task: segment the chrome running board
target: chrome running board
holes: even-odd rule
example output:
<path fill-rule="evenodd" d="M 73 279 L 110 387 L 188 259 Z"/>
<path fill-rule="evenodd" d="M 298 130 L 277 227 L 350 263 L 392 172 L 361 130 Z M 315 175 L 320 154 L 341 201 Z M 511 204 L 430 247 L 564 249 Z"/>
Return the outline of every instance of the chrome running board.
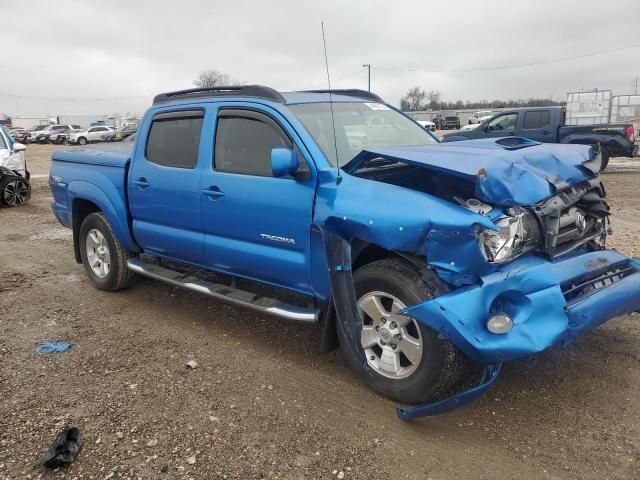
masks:
<path fill-rule="evenodd" d="M 288 304 L 276 299 L 262 296 L 246 291 L 220 284 L 208 282 L 198 278 L 191 274 L 173 270 L 154 264 L 142 262 L 138 257 L 127 261 L 128 268 L 136 273 L 180 287 L 208 295 L 217 299 L 232 303 L 281 318 L 310 324 L 318 322 L 320 311 L 315 309 L 300 307 Z"/>

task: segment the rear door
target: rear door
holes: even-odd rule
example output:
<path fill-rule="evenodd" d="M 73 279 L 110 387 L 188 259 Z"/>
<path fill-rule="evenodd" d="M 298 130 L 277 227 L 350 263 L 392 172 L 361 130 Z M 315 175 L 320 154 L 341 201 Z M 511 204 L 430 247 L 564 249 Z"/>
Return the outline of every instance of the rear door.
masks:
<path fill-rule="evenodd" d="M 200 172 L 198 164 L 204 115 L 204 109 L 165 110 L 156 114 L 141 127 L 140 134 L 129 175 L 129 199 L 133 224 L 133 231 L 136 241 L 146 252 L 198 264 L 203 263 L 203 237 L 200 198 Z"/>
<path fill-rule="evenodd" d="M 210 268 L 305 292 L 310 290 L 309 244 L 315 188 L 315 171 L 309 167 L 311 159 L 298 147 L 302 145 L 295 132 L 278 112 L 262 105 L 239 108 L 222 104 L 218 112 L 215 131 L 213 158 L 209 158 L 209 168 L 203 169 L 201 201 L 205 234 L 205 255 L 207 264 Z M 277 178 L 272 176 L 270 156 L 272 148 L 294 148 L 301 164 L 295 177 Z"/>
<path fill-rule="evenodd" d="M 536 109 L 522 112 L 520 113 L 521 118 L 518 127 L 517 135 L 544 143 L 549 143 L 553 142 L 552 116 L 552 110 Z"/>

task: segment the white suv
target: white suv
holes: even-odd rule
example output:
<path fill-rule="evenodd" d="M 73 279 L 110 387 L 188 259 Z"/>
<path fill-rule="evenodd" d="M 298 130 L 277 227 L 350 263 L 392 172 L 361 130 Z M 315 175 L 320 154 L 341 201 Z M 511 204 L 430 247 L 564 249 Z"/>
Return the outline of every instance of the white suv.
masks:
<path fill-rule="evenodd" d="M 490 111 L 478 111 L 480 112 L 476 112 L 470 117 L 469 122 L 469 124 L 478 124 L 492 117 L 494 112 Z"/>
<path fill-rule="evenodd" d="M 103 141 L 105 136 L 109 133 L 113 132 L 114 128 L 102 125 L 97 125 L 99 126 L 94 126 L 82 131 L 73 133 L 67 138 L 68 143 L 83 145 L 86 145 L 87 143 L 98 142 Z"/>

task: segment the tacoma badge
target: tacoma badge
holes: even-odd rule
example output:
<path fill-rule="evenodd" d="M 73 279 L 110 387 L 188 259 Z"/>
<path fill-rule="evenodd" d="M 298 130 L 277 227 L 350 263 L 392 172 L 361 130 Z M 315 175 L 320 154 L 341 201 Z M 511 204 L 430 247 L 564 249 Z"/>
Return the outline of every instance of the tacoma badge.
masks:
<path fill-rule="evenodd" d="M 261 237 L 266 240 L 269 240 L 281 243 L 292 244 L 290 245 L 295 245 L 295 241 L 294 239 L 285 237 L 267 234 L 260 234 Z"/>

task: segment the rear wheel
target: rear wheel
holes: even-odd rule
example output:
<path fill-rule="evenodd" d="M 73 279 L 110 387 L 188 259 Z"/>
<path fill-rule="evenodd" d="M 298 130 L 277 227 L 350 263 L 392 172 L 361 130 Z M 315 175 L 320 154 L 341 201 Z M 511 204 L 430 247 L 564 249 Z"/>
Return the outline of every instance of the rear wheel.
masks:
<path fill-rule="evenodd" d="M 14 207 L 22 205 L 27 202 L 30 197 L 31 191 L 30 185 L 28 180 L 18 175 L 6 175 L 1 177 L 0 182 L 0 207 Z"/>
<path fill-rule="evenodd" d="M 609 161 L 610 155 L 606 147 L 602 146 L 601 149 L 601 154 L 602 164 L 601 171 L 604 171 L 608 165 Z"/>
<path fill-rule="evenodd" d="M 441 396 L 458 381 L 462 367 L 463 354 L 447 340 L 439 338 L 435 331 L 414 319 L 397 313 L 403 309 L 434 297 L 434 292 L 438 291 L 437 279 L 426 280 L 408 263 L 399 259 L 385 259 L 364 266 L 354 273 L 354 282 L 360 315 L 355 330 L 360 333 L 350 340 L 345 333 L 345 326 L 338 322 L 337 328 L 341 346 L 347 359 L 352 367 L 372 389 L 405 403 L 416 403 L 428 401 Z"/>
<path fill-rule="evenodd" d="M 114 291 L 126 288 L 133 282 L 134 274 L 127 266 L 127 261 L 131 256 L 122 246 L 115 236 L 107 219 L 103 213 L 92 213 L 85 218 L 81 225 L 79 234 L 80 252 L 83 264 L 89 278 L 96 288 L 106 291 Z"/>

